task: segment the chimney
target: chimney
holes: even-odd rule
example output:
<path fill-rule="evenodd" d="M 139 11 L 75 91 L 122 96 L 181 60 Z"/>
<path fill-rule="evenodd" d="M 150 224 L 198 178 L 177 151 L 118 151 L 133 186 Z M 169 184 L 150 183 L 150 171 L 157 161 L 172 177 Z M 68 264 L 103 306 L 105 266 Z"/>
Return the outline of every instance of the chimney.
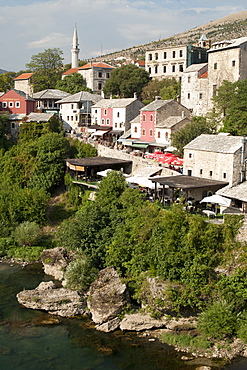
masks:
<path fill-rule="evenodd" d="M 161 96 L 155 96 L 155 100 L 162 100 Z"/>
<path fill-rule="evenodd" d="M 135 91 L 134 96 L 135 100 L 137 97 L 137 93 Z"/>

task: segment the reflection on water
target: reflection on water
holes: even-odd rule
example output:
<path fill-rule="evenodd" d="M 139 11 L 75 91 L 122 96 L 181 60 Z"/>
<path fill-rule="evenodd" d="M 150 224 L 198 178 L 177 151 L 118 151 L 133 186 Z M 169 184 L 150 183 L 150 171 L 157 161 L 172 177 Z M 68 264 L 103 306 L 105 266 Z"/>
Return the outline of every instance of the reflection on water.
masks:
<path fill-rule="evenodd" d="M 20 290 L 34 288 L 42 281 L 50 280 L 43 272 L 40 265 L 34 265 L 23 268 L 17 265 L 11 266 L 0 263 L 0 358 L 1 370 L 43 369 L 66 370 L 121 370 L 125 369 L 138 370 L 194 370 L 200 365 L 193 363 L 188 363 L 180 360 L 181 354 L 176 354 L 170 347 L 147 341 L 146 339 L 138 338 L 135 333 L 123 333 L 119 331 L 112 333 L 103 333 L 95 330 L 91 321 L 86 318 L 67 319 L 55 317 L 43 312 L 24 308 L 20 306 L 15 297 Z M 228 369 L 240 370 L 245 368 L 233 367 Z M 221 368 L 215 365 L 214 369 Z M 55 324 L 50 324 L 53 319 Z"/>

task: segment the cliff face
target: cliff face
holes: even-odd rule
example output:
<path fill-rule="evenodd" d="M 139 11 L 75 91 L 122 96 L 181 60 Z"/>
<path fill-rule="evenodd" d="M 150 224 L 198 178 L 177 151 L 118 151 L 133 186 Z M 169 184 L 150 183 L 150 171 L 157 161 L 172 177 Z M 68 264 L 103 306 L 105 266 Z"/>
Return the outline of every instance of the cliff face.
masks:
<path fill-rule="evenodd" d="M 192 44 L 196 43 L 203 33 L 207 36 L 207 38 L 214 42 L 227 39 L 232 39 L 246 36 L 247 32 L 247 11 L 242 11 L 210 22 L 200 26 L 198 26 L 182 33 L 177 34 L 167 38 L 146 44 L 130 47 L 130 48 L 113 53 L 105 55 L 100 57 L 94 58 L 94 60 L 101 61 L 109 61 L 114 59 L 118 57 L 124 57 L 132 59 L 145 55 L 146 50 L 164 47 L 165 46 L 170 46 L 188 44 Z"/>

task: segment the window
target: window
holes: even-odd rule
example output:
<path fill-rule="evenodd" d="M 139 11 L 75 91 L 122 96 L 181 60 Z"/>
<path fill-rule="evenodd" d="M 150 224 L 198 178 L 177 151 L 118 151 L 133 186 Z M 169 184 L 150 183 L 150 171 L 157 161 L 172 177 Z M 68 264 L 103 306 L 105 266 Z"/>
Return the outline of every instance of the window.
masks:
<path fill-rule="evenodd" d="M 204 172 L 202 171 L 204 170 L 200 169 L 200 175 Z"/>
<path fill-rule="evenodd" d="M 110 121 L 108 117 L 106 120 L 106 124 L 109 125 L 110 123 Z"/>
<path fill-rule="evenodd" d="M 69 121 L 69 116 L 67 116 L 67 121 Z"/>
<path fill-rule="evenodd" d="M 97 114 L 97 109 L 95 109 L 95 114 Z"/>
<path fill-rule="evenodd" d="M 98 122 L 98 118 L 96 116 L 95 118 L 95 124 L 99 123 Z"/>
<path fill-rule="evenodd" d="M 149 54 L 148 60 L 149 59 L 151 62 L 152 58 L 152 54 Z"/>
<path fill-rule="evenodd" d="M 100 81 L 98 84 L 98 90 L 102 90 L 102 83 Z"/>
<path fill-rule="evenodd" d="M 198 57 L 200 60 L 202 56 L 200 51 L 199 50 Z"/>
<path fill-rule="evenodd" d="M 211 170 L 209 173 L 210 178 L 212 176 L 213 172 Z"/>
<path fill-rule="evenodd" d="M 149 132 L 149 135 L 152 136 L 153 136 L 153 132 L 152 128 Z"/>
<path fill-rule="evenodd" d="M 146 115 L 144 114 L 141 116 L 143 117 L 143 121 L 146 121 Z"/>
<path fill-rule="evenodd" d="M 172 72 L 175 72 L 175 65 L 172 65 Z"/>
<path fill-rule="evenodd" d="M 182 72 L 183 72 L 183 65 L 181 63 L 179 66 L 179 71 Z"/>
<path fill-rule="evenodd" d="M 9 102 L 9 106 L 11 109 L 14 105 L 14 103 L 13 102 Z"/>
<path fill-rule="evenodd" d="M 236 64 L 235 60 L 232 61 L 232 66 L 234 67 Z"/>
<path fill-rule="evenodd" d="M 105 123 L 104 117 L 101 122 L 102 122 L 102 125 L 106 124 Z"/>
<path fill-rule="evenodd" d="M 216 96 L 217 90 L 217 85 L 213 85 L 213 96 Z"/>
<path fill-rule="evenodd" d="M 158 66 L 155 66 L 155 73 L 158 73 Z"/>
<path fill-rule="evenodd" d="M 104 109 L 104 115 L 107 115 L 107 111 L 108 110 Z"/>
<path fill-rule="evenodd" d="M 2 102 L 2 108 L 7 108 L 7 103 L 6 102 Z"/>
<path fill-rule="evenodd" d="M 226 173 L 223 173 L 223 177 L 225 180 L 227 176 Z"/>
<path fill-rule="evenodd" d="M 164 52 L 164 59 L 168 58 L 167 57 L 167 52 Z"/>
<path fill-rule="evenodd" d="M 173 58 L 177 57 L 176 56 L 176 52 L 174 50 L 172 53 Z"/>
<path fill-rule="evenodd" d="M 199 99 L 202 99 L 202 93 L 199 93 Z"/>
<path fill-rule="evenodd" d="M 151 123 L 153 120 L 153 115 L 151 113 L 150 118 Z"/>
<path fill-rule="evenodd" d="M 50 100 L 49 103 L 49 107 L 52 108 L 53 104 L 52 100 Z"/>
<path fill-rule="evenodd" d="M 75 121 L 78 121 L 78 116 L 76 114 L 75 118 Z"/>
<path fill-rule="evenodd" d="M 136 125 L 134 128 L 134 133 L 138 133 L 136 132 L 138 131 Z"/>
<path fill-rule="evenodd" d="M 13 129 L 15 129 L 15 124 L 16 123 L 12 122 L 11 127 Z"/>
<path fill-rule="evenodd" d="M 189 153 L 189 158 L 192 158 L 192 153 Z"/>
<path fill-rule="evenodd" d="M 190 99 L 190 93 L 188 93 L 187 98 Z"/>
<path fill-rule="evenodd" d="M 188 77 L 188 83 L 192 82 L 191 81 L 191 77 L 189 75 Z"/>
<path fill-rule="evenodd" d="M 142 130 L 142 135 L 145 136 L 145 129 Z"/>
<path fill-rule="evenodd" d="M 117 123 L 115 123 L 115 128 L 117 128 Z"/>
<path fill-rule="evenodd" d="M 102 72 L 99 72 L 98 75 L 99 78 L 102 78 Z"/>
<path fill-rule="evenodd" d="M 165 132 L 165 135 L 166 139 L 167 139 L 169 135 L 168 132 Z"/>
<path fill-rule="evenodd" d="M 217 68 L 217 63 L 216 64 L 215 62 L 213 67 L 215 71 Z"/>
<path fill-rule="evenodd" d="M 117 117 L 120 117 L 120 113 L 118 111 L 117 113 Z"/>
<path fill-rule="evenodd" d="M 180 50 L 179 54 L 181 58 L 183 55 L 183 50 Z"/>
<path fill-rule="evenodd" d="M 148 70 L 151 75 L 151 67 L 149 67 Z"/>
<path fill-rule="evenodd" d="M 157 137 L 160 138 L 161 136 L 160 130 L 157 134 Z"/>
<path fill-rule="evenodd" d="M 20 108 L 20 102 L 18 101 L 15 102 L 15 107 L 18 108 Z"/>
<path fill-rule="evenodd" d="M 106 72 L 106 77 L 107 79 L 110 78 L 110 73 L 108 72 Z"/>
<path fill-rule="evenodd" d="M 192 176 L 192 170 L 188 170 L 188 176 Z"/>
<path fill-rule="evenodd" d="M 155 53 L 155 60 L 158 60 L 158 53 Z"/>
<path fill-rule="evenodd" d="M 74 109 L 74 104 L 71 104 L 71 109 Z"/>
<path fill-rule="evenodd" d="M 163 73 L 166 73 L 166 66 L 163 66 Z"/>
<path fill-rule="evenodd" d="M 73 121 L 73 116 L 71 116 L 71 121 Z"/>

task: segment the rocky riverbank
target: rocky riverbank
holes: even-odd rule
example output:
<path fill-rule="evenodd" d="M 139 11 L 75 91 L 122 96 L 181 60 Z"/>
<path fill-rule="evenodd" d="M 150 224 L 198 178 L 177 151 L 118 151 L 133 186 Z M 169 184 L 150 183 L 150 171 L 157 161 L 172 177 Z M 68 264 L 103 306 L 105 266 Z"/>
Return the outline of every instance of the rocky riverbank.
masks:
<path fill-rule="evenodd" d="M 50 275 L 55 279 L 60 280 L 61 284 L 58 287 L 53 281 L 43 282 L 36 288 L 32 290 L 25 290 L 17 294 L 17 298 L 20 304 L 28 308 L 44 310 L 54 315 L 65 317 L 69 317 L 77 315 L 89 315 L 95 324 L 96 330 L 110 332 L 119 329 L 123 331 L 135 331 L 149 340 L 162 340 L 163 333 L 172 333 L 178 335 L 178 333 L 192 334 L 196 332 L 197 318 L 193 316 L 180 318 L 171 317 L 164 312 L 169 308 L 163 301 L 159 313 L 161 314 L 158 319 L 151 316 L 146 308 L 152 307 L 152 302 L 156 299 L 164 298 L 165 285 L 155 279 L 147 279 L 146 290 L 143 294 L 142 308 L 133 310 L 131 306 L 130 296 L 126 285 L 122 283 L 117 271 L 110 267 L 100 271 L 97 278 L 91 285 L 88 291 L 83 293 L 66 288 L 66 283 L 64 279 L 64 272 L 67 266 L 73 257 L 69 255 L 63 248 L 57 248 L 44 251 L 41 259 L 44 266 L 45 273 Z M 197 349 L 190 347 L 182 347 L 176 344 L 175 349 L 180 352 L 188 353 L 184 358 L 185 361 L 191 361 L 196 358 L 219 359 L 224 359 L 228 361 L 238 356 L 242 356 L 247 357 L 247 346 L 237 339 L 232 342 L 227 344 L 223 342 L 206 349 Z"/>

